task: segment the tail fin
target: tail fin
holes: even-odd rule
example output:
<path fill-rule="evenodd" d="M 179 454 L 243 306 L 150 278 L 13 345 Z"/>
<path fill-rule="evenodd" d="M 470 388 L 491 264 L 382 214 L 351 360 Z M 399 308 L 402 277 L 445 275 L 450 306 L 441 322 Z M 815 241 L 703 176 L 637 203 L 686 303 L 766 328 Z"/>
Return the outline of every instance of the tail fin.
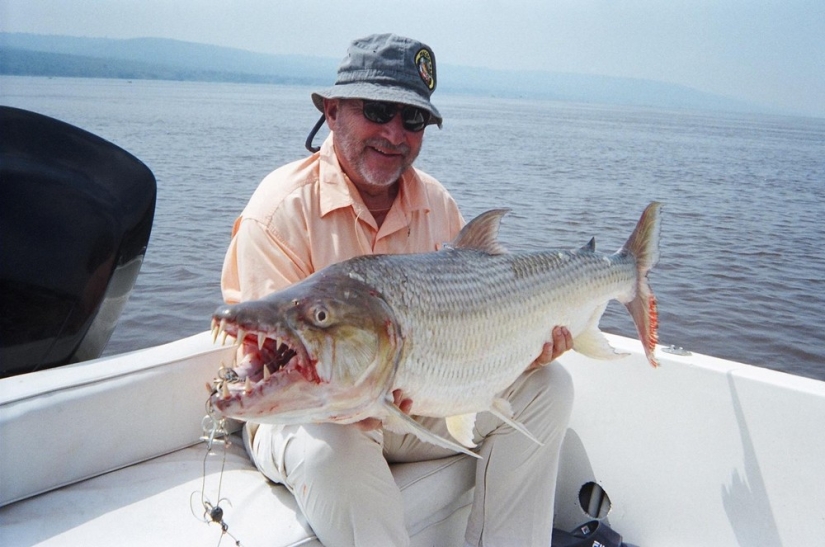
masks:
<path fill-rule="evenodd" d="M 625 304 L 635 323 L 647 357 L 652 366 L 658 366 L 654 353 L 655 347 L 658 341 L 658 316 L 656 299 L 648 282 L 648 274 L 651 268 L 657 263 L 659 258 L 660 218 L 661 202 L 651 202 L 644 211 L 633 232 L 625 244 L 619 252 L 625 252 L 635 256 L 637 267 L 637 283 L 635 299 Z"/>

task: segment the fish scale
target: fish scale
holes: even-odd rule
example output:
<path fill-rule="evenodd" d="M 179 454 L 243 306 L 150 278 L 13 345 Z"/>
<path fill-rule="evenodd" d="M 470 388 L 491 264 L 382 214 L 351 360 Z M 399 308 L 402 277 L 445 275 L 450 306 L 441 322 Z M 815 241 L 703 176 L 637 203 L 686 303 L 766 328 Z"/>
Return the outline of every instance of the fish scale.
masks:
<path fill-rule="evenodd" d="M 508 387 L 540 353 L 554 325 L 566 325 L 574 339 L 586 328 L 594 313 L 608 300 L 619 295 L 632 298 L 636 279 L 634 259 L 627 254 L 608 255 L 591 251 L 490 255 L 473 250 L 451 249 L 401 262 L 392 256 L 371 256 L 354 259 L 347 264 L 348 269 L 378 291 L 393 308 L 404 335 L 410 342 L 410 349 L 399 365 L 394 384 L 413 400 L 412 413 L 420 415 L 443 416 L 445 412 L 464 414 L 488 406 L 494 394 Z M 425 333 L 449 329 L 451 337 L 431 337 Z M 475 394 L 474 385 L 484 386 L 483 394 Z M 399 272 L 403 272 L 403 282 L 398 282 Z"/>

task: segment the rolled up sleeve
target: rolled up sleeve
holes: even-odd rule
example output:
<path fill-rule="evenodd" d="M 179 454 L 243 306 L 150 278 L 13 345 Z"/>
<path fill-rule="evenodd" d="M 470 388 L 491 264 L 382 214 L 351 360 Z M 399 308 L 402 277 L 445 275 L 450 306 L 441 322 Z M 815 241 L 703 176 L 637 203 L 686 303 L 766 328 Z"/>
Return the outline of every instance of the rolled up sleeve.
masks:
<path fill-rule="evenodd" d="M 308 266 L 294 253 L 268 231 L 265 226 L 256 220 L 241 217 L 235 222 L 232 239 L 224 259 L 221 278 L 221 290 L 225 302 L 231 304 L 243 301 L 258 299 L 309 276 Z"/>

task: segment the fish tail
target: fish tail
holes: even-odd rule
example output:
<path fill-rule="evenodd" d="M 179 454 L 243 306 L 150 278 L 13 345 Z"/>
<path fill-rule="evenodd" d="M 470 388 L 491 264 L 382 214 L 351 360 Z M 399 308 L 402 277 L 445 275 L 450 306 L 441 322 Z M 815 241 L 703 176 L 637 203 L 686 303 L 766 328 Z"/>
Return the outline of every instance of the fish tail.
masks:
<path fill-rule="evenodd" d="M 652 366 L 659 366 L 654 354 L 655 347 L 658 341 L 658 316 L 656 299 L 649 284 L 648 273 L 659 260 L 660 218 L 661 202 L 652 202 L 643 213 L 630 237 L 620 251 L 620 253 L 628 253 L 635 257 L 637 269 L 637 284 L 634 298 L 625 304 L 634 321 L 647 357 Z"/>

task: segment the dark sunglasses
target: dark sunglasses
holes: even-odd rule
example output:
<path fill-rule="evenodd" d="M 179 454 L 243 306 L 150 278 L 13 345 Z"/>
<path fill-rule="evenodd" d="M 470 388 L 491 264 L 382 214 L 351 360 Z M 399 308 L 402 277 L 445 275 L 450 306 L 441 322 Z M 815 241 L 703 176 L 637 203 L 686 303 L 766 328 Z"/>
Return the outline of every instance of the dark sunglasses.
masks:
<path fill-rule="evenodd" d="M 409 105 L 401 105 L 390 102 L 363 100 L 363 114 L 366 119 L 377 124 L 386 124 L 394 118 L 397 112 L 401 113 L 402 124 L 405 130 L 412 132 L 420 132 L 426 127 L 430 120 L 431 114 L 429 111 Z"/>

